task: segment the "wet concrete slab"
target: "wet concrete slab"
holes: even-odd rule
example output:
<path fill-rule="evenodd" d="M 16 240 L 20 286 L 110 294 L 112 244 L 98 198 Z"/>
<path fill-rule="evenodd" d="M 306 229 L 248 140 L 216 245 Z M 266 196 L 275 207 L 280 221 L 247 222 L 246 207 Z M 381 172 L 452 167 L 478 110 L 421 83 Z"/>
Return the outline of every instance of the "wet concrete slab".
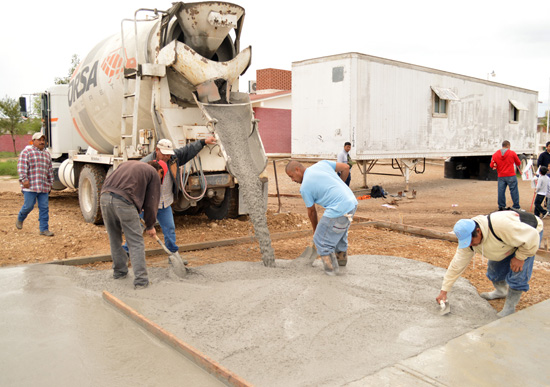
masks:
<path fill-rule="evenodd" d="M 171 386 L 220 386 L 224 384 L 180 354 L 140 328 L 102 300 L 101 294 L 75 286 L 72 280 L 56 271 L 37 266 L 0 268 L 0 381 L 1 386 L 105 386 L 109 385 L 126 386 L 146 385 Z"/>
<path fill-rule="evenodd" d="M 550 386 L 550 374 L 548 363 L 550 356 L 550 299 L 540 303 L 474 330 L 448 342 L 444 345 L 433 348 L 411 358 L 401 361 L 370 376 L 347 386 L 494 386 Z"/>
<path fill-rule="evenodd" d="M 441 318 L 432 297 L 437 291 L 444 270 L 426 264 L 394 257 L 354 256 L 344 274 L 334 278 L 325 277 L 319 263 L 312 267 L 294 267 L 290 262 L 278 262 L 278 268 L 265 268 L 259 263 L 236 262 L 196 268 L 185 280 L 171 277 L 168 270 L 151 267 L 152 286 L 144 290 L 133 290 L 131 278 L 114 281 L 110 271 L 91 271 L 55 265 L 0 268 L 0 385 L 21 386 L 39 385 L 78 386 L 115 385 L 214 386 L 223 384 L 169 346 L 163 343 L 101 299 L 102 290 L 107 289 L 150 319 L 254 384 L 260 386 L 294 385 L 367 386 L 550 385 L 550 375 L 546 366 L 550 353 L 550 300 L 501 319 L 494 319 L 495 312 L 467 281 L 458 281 L 454 293 L 452 314 Z"/>

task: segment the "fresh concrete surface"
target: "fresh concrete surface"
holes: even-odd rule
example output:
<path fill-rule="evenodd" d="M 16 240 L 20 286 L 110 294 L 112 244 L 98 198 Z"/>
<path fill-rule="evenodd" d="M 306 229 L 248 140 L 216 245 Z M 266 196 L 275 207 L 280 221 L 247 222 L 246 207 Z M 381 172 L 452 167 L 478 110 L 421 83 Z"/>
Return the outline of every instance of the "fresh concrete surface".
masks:
<path fill-rule="evenodd" d="M 349 387 L 370 386 L 512 386 L 550 386 L 550 369 L 548 365 L 550 357 L 550 299 L 540 303 L 476 329 L 448 342 L 444 345 L 430 349 L 418 355 L 402 361 L 349 385 Z"/>
<path fill-rule="evenodd" d="M 38 266 L 0 268 L 0 386 L 7 386 L 224 386 L 222 383 L 168 346 L 162 343 L 103 301 L 99 293 L 75 286 L 73 281 L 55 266 L 49 265 L 53 270 Z"/>
<path fill-rule="evenodd" d="M 361 255 L 351 257 L 347 267 L 336 277 L 326 277 L 318 260 L 313 266 L 301 266 L 292 261 L 276 260 L 276 268 L 266 268 L 261 263 L 231 262 L 194 268 L 183 280 L 162 267 L 149 269 L 152 286 L 140 291 L 133 290 L 131 274 L 124 280 L 113 280 L 111 271 L 96 271 L 64 266 L 44 265 L 0 269 L 0 347 L 0 385 L 54 385 L 58 386 L 89 385 L 219 385 L 218 381 L 196 370 L 194 365 L 184 365 L 187 359 L 153 337 L 101 300 L 101 291 L 106 290 L 154 322 L 255 386 L 338 386 L 517 385 L 548 385 L 547 359 L 550 345 L 548 301 L 499 320 L 491 307 L 465 279 L 459 280 L 450 294 L 451 314 L 440 317 L 436 299 L 444 270 L 424 263 L 397 257 Z"/>

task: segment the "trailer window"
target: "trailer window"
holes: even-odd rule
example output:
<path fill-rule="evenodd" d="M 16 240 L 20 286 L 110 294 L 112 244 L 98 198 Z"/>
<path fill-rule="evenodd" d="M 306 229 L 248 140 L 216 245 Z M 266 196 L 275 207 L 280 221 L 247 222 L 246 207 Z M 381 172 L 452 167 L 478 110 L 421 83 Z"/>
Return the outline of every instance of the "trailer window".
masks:
<path fill-rule="evenodd" d="M 344 79 L 344 67 L 342 66 L 338 66 L 340 67 L 333 67 L 332 72 L 332 81 L 333 83 L 342 82 Z"/>
<path fill-rule="evenodd" d="M 512 123 L 518 123 L 519 121 L 519 116 L 520 110 L 528 110 L 523 104 L 515 100 L 510 99 L 509 102 L 509 122 Z"/>
<path fill-rule="evenodd" d="M 433 113 L 433 117 L 447 117 L 448 105 L 448 100 L 453 100 L 458 101 L 459 99 L 455 93 L 451 89 L 439 87 L 431 86 L 432 91 Z"/>
<path fill-rule="evenodd" d="M 519 121 L 519 110 L 512 104 L 510 104 L 510 122 L 513 123 L 518 123 Z"/>
<path fill-rule="evenodd" d="M 447 101 L 443 99 L 442 99 L 434 93 L 434 114 L 439 114 L 446 115 L 447 105 Z"/>

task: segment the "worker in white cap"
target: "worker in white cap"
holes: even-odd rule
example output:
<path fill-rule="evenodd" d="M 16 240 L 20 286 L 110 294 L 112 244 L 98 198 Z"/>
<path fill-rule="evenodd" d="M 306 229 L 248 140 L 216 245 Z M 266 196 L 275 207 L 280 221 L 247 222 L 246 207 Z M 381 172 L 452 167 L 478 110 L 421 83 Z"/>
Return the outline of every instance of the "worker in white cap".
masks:
<path fill-rule="evenodd" d="M 216 139 L 212 136 L 188 144 L 175 150 L 172 143 L 169 139 L 162 139 L 158 141 L 155 151 L 150 154 L 141 160 L 145 162 L 156 160 L 164 161 L 168 166 L 168 173 L 165 177 L 161 187 L 161 198 L 157 215 L 157 220 L 162 230 L 166 247 L 174 254 L 178 255 L 179 248 L 176 243 L 175 225 L 171 205 L 177 199 L 179 194 L 180 176 L 178 172 L 178 168 L 194 158 L 202 149 L 206 144 L 216 144 Z"/>
<path fill-rule="evenodd" d="M 36 203 L 38 203 L 39 215 L 39 225 L 40 235 L 52 237 L 55 234 L 49 230 L 49 196 L 54 180 L 51 156 L 46 149 L 46 143 L 45 136 L 42 132 L 33 133 L 32 140 L 32 144 L 25 147 L 19 156 L 18 165 L 19 182 L 24 196 L 24 203 L 19 213 L 15 224 L 17 229 L 22 229 L 23 224 L 29 213 L 33 210 Z"/>
<path fill-rule="evenodd" d="M 447 294 L 457 279 L 465 270 L 476 253 L 480 254 L 488 260 L 487 276 L 493 283 L 495 291 L 484 293 L 480 296 L 488 300 L 506 298 L 504 306 L 498 316 L 503 317 L 515 312 L 516 306 L 523 292 L 528 291 L 535 255 L 542 238 L 543 228 L 543 223 L 541 219 L 529 213 L 523 214 L 532 216 L 531 224 L 523 223 L 517 211 L 500 211 L 485 215 L 479 215 L 471 219 L 461 219 L 454 225 L 454 232 L 458 239 L 458 247 L 444 277 L 441 290 L 436 299 L 438 303 L 447 301 Z"/>

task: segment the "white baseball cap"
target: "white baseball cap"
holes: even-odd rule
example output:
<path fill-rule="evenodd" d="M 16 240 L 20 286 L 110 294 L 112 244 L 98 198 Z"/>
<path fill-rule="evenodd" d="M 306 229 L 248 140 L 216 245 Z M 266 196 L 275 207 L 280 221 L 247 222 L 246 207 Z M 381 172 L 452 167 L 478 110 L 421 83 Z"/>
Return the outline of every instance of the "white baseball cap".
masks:
<path fill-rule="evenodd" d="M 161 139 L 157 144 L 157 148 L 159 149 L 162 154 L 169 155 L 174 155 L 173 145 L 171 141 L 167 139 Z"/>
<path fill-rule="evenodd" d="M 43 137 L 45 137 L 45 135 L 44 134 L 40 132 L 37 132 L 32 135 L 32 140 L 37 140 Z"/>

